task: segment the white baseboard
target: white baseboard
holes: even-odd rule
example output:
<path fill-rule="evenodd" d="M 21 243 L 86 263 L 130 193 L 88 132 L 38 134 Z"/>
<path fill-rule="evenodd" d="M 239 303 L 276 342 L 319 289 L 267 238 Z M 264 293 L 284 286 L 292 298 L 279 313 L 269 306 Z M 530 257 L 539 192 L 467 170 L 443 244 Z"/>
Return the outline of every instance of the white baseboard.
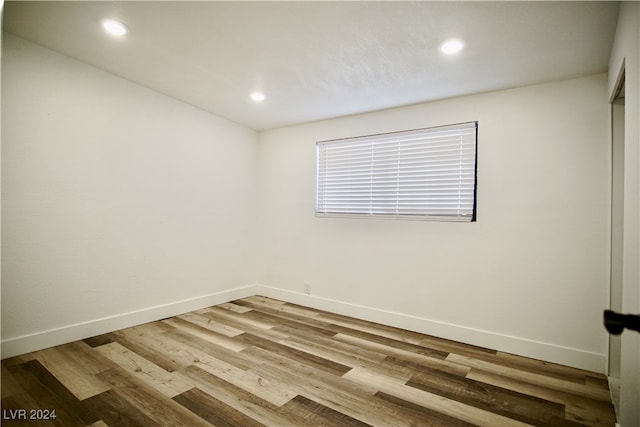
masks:
<path fill-rule="evenodd" d="M 154 321 L 246 297 L 256 295 L 256 286 L 251 285 L 226 291 L 206 295 L 194 298 L 148 308 L 140 310 L 53 329 L 8 339 L 1 341 L 1 355 L 2 359 L 19 355 L 118 330 Z"/>
<path fill-rule="evenodd" d="M 356 318 L 461 342 L 509 353 L 574 367 L 600 373 L 604 373 L 606 365 L 606 355 L 568 347 L 477 329 L 379 309 L 363 306 L 262 285 L 256 285 L 256 291 L 260 295 Z"/>
<path fill-rule="evenodd" d="M 181 301 L 72 325 L 8 339 L 1 342 L 1 355 L 3 359 L 149 322 L 254 295 L 260 295 L 352 317 L 492 349 L 597 372 L 603 373 L 606 365 L 606 355 L 492 332 L 379 309 L 262 285 L 251 285 L 230 290 Z"/>

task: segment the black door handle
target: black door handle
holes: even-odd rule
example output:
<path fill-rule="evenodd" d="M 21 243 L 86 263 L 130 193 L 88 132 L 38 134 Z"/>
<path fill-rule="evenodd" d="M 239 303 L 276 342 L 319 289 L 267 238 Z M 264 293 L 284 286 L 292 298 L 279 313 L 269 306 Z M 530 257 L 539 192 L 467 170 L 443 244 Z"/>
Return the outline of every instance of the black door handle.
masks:
<path fill-rule="evenodd" d="M 604 326 L 610 334 L 617 335 L 621 334 L 625 328 L 639 332 L 640 332 L 640 315 L 622 314 L 609 310 L 604 310 Z"/>

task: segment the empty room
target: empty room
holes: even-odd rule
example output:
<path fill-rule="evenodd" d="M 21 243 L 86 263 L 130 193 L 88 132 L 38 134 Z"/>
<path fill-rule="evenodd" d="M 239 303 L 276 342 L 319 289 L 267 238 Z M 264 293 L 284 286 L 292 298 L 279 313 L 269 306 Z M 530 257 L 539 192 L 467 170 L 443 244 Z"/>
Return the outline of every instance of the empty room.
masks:
<path fill-rule="evenodd" d="M 621 2 L 371 2 L 5 1 L 2 6 L 1 103 L 1 287 L 2 425 L 117 426 L 640 426 L 640 2 Z"/>

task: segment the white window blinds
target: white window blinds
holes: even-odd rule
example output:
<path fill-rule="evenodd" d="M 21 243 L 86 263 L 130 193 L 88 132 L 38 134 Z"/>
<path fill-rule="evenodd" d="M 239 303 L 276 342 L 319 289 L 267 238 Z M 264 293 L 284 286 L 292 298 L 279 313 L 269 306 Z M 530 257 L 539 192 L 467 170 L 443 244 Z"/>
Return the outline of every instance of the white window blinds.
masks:
<path fill-rule="evenodd" d="M 316 213 L 319 216 L 364 216 L 427 219 L 450 221 L 475 221 L 477 121 L 454 125 L 320 142 L 316 143 L 317 159 Z"/>

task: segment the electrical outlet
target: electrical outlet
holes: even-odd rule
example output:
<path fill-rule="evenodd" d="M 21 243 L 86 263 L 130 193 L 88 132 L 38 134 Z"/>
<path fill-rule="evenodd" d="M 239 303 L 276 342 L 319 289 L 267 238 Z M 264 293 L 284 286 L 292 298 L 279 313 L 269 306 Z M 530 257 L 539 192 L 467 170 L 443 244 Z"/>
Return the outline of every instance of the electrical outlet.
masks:
<path fill-rule="evenodd" d="M 311 286 L 310 282 L 305 282 L 304 285 L 304 293 L 308 295 L 310 295 L 311 291 Z"/>

